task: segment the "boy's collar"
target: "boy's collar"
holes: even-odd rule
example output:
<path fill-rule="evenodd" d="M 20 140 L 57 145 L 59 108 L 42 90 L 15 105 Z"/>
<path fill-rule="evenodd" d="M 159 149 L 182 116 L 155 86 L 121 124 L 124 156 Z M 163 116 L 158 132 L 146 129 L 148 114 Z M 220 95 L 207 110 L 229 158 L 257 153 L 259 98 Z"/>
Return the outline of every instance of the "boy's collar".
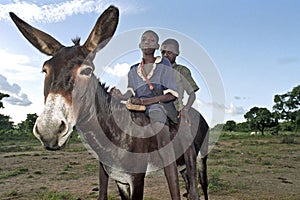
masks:
<path fill-rule="evenodd" d="M 151 70 L 147 76 L 148 80 L 149 79 L 152 77 L 153 73 L 156 68 L 156 65 L 162 61 L 162 57 L 158 56 L 155 58 L 154 64 L 153 62 L 153 66 Z M 138 66 L 137 71 L 137 73 L 145 82 L 146 80 L 142 73 L 141 67 L 142 63 L 141 62 Z"/>
<path fill-rule="evenodd" d="M 156 65 L 157 64 L 161 62 L 162 61 L 162 57 L 161 56 L 157 56 L 155 60 Z"/>
<path fill-rule="evenodd" d="M 161 56 L 157 56 L 156 58 L 155 56 L 155 60 L 153 64 L 157 64 L 161 62 L 162 61 L 162 57 Z M 144 62 L 143 58 L 142 60 L 142 64 Z"/>

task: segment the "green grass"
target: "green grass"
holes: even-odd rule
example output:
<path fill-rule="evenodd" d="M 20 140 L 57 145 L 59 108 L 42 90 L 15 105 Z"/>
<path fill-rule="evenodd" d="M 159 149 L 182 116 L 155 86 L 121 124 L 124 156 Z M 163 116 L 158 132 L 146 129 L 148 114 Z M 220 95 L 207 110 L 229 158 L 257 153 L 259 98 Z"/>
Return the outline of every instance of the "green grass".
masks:
<path fill-rule="evenodd" d="M 1 153 L 10 152 L 21 152 L 30 151 L 34 151 L 35 149 L 34 147 L 30 146 L 22 146 L 17 145 L 13 146 L 0 146 L 0 151 Z"/>
<path fill-rule="evenodd" d="M 222 169 L 218 169 L 212 174 L 211 174 L 209 182 L 209 191 L 212 192 L 218 192 L 222 191 L 222 193 L 226 194 L 229 189 L 230 191 L 230 187 L 231 187 L 229 183 L 221 179 L 221 175 L 223 172 L 223 170 Z"/>
<path fill-rule="evenodd" d="M 296 142 L 296 140 L 294 136 L 286 136 L 282 139 L 281 143 L 286 144 L 298 144 L 300 143 Z"/>
<path fill-rule="evenodd" d="M 53 192 L 47 192 L 43 194 L 40 198 L 42 200 L 76 200 L 80 199 L 79 197 L 71 195 L 70 193 Z"/>
<path fill-rule="evenodd" d="M 296 200 L 300 195 L 299 191 L 288 192 L 293 188 L 298 185 L 300 177 L 298 172 L 300 159 L 300 135 L 283 133 L 276 136 L 267 135 L 263 136 L 259 135 L 251 136 L 247 133 L 239 133 L 232 132 L 223 134 L 219 137 L 218 142 L 210 152 L 208 158 L 209 195 L 220 197 L 216 199 L 229 196 L 235 199 L 255 199 Z M 0 198 L 11 199 L 23 199 L 30 195 L 35 195 L 31 199 L 53 200 L 96 199 L 99 192 L 88 193 L 82 194 L 78 193 L 77 195 L 66 192 L 51 191 L 51 186 L 47 187 L 35 187 L 37 192 L 29 191 L 25 193 L 21 191 L 12 189 L 1 194 Z M 98 173 L 98 163 L 91 164 L 87 163 L 82 164 L 76 160 L 63 164 L 51 179 L 54 182 L 58 180 L 77 180 L 81 176 L 89 175 Z M 0 147 L 6 150 L 1 152 L 4 158 L 18 159 L 27 156 L 52 156 L 49 152 L 41 153 L 21 153 L 27 151 L 35 151 L 35 149 L 42 149 L 41 145 L 30 142 L 26 143 L 18 141 Z M 31 181 L 47 175 L 47 171 L 33 170 L 30 172 L 27 168 L 19 166 L 8 170 L 6 166 L 0 166 L 0 186 L 10 178 L 13 180 L 15 176 L 24 175 L 19 178 L 24 177 Z M 62 151 L 69 152 L 85 152 L 86 150 L 83 146 L 78 144 L 69 146 Z M 110 193 L 108 199 L 113 200 L 119 199 L 118 193 Z M 283 177 L 294 184 L 284 184 L 277 177 Z M 149 195 L 144 200 L 155 200 L 159 199 L 158 197 Z M 291 188 L 279 188 L 286 186 Z M 180 186 L 184 185 L 182 180 Z M 268 193 L 271 189 L 273 193 Z"/>
<path fill-rule="evenodd" d="M 19 195 L 17 194 L 19 193 L 15 190 L 12 190 L 8 192 L 7 195 L 7 196 L 12 197 Z"/>
<path fill-rule="evenodd" d="M 109 194 L 108 195 L 108 200 L 115 200 L 119 199 L 119 197 L 115 195 Z"/>
<path fill-rule="evenodd" d="M 282 134 L 278 136 L 267 135 L 263 136 L 259 135 L 251 136 L 247 133 L 241 133 L 230 132 L 221 135 L 217 143 L 211 151 L 208 158 L 209 193 L 215 195 L 223 195 L 236 193 L 239 198 L 248 199 L 246 196 L 242 196 L 239 194 L 245 192 L 259 190 L 258 185 L 263 184 L 259 181 L 270 181 L 273 185 L 272 181 L 276 181 L 276 174 L 279 178 L 281 176 L 294 177 L 297 169 L 295 164 L 300 161 L 299 152 L 300 154 L 300 135 L 290 134 Z M 293 195 L 278 194 L 279 196 L 273 199 L 298 199 Z M 265 187 L 273 187 L 271 186 L 262 186 Z M 249 193 L 249 198 L 252 195 Z"/>
<path fill-rule="evenodd" d="M 92 164 L 91 164 L 88 164 L 84 165 L 85 172 L 86 171 L 89 173 L 94 173 L 98 171 L 98 167 L 100 166 Z"/>
<path fill-rule="evenodd" d="M 1 172 L 0 175 L 0 179 L 4 179 L 9 178 L 13 176 L 18 176 L 16 175 L 24 174 L 28 172 L 28 169 L 26 168 L 20 168 L 12 171 L 5 172 Z"/>

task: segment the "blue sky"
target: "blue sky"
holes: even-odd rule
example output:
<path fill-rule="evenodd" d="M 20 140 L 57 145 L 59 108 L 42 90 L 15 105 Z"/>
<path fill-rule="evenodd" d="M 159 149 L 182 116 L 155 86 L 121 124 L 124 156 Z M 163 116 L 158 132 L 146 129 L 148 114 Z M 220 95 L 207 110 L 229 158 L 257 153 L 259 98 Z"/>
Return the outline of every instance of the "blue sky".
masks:
<path fill-rule="evenodd" d="M 240 122 L 244 120 L 243 115 L 253 106 L 265 107 L 272 111 L 274 95 L 289 92 L 294 87 L 300 84 L 300 11 L 300 1 L 294 0 L 242 0 L 238 1 L 228 0 L 203 0 L 190 2 L 186 1 L 141 1 L 65 0 L 46 0 L 42 1 L 32 0 L 16 1 L 2 0 L 0 4 L 0 91 L 8 93 L 13 97 L 4 101 L 4 108 L 0 112 L 9 115 L 17 122 L 25 120 L 27 113 L 40 113 L 43 105 L 43 75 L 41 71 L 42 64 L 48 57 L 40 53 L 29 44 L 19 32 L 8 16 L 8 11 L 13 11 L 20 17 L 34 26 L 49 33 L 66 46 L 72 45 L 71 38 L 78 36 L 85 40 L 99 15 L 110 3 L 120 8 L 120 20 L 116 35 L 121 35 L 126 32 L 134 30 L 141 30 L 146 27 L 163 29 L 175 31 L 188 38 L 204 50 L 213 62 L 220 76 L 224 89 L 225 99 L 224 103 L 225 115 L 225 121 L 230 119 Z M 209 108 L 204 106 L 214 103 L 212 98 L 208 98 L 212 93 L 197 74 L 193 74 L 201 89 L 197 94 L 197 101 L 194 105 L 209 118 Z M 120 72 L 133 63 L 136 56 L 137 62 L 140 58 L 139 50 L 130 54 L 121 56 L 122 62 L 114 61 L 111 69 L 105 74 L 126 74 Z M 188 48 L 182 54 L 187 61 L 198 55 L 197 51 L 187 54 Z M 127 44 L 129 40 L 124 40 L 124 45 L 137 45 L 138 37 L 136 44 Z M 190 66 L 196 68 L 200 66 Z"/>

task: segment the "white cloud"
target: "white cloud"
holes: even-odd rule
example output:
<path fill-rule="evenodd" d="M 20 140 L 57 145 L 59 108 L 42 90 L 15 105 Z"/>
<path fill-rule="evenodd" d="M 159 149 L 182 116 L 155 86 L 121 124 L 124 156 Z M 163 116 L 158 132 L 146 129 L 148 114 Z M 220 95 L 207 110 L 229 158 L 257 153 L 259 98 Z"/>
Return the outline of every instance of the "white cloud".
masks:
<path fill-rule="evenodd" d="M 7 78 L 0 74 L 0 92 L 6 94 L 8 94 L 10 97 L 5 98 L 2 100 L 13 105 L 27 106 L 31 104 L 31 103 L 29 100 L 27 95 L 21 92 L 21 87 L 17 84 L 13 83 L 11 86 L 11 84 L 7 82 Z"/>
<path fill-rule="evenodd" d="M 248 97 L 244 97 L 238 96 L 234 96 L 234 99 L 237 100 L 246 100 L 251 98 Z"/>
<path fill-rule="evenodd" d="M 26 119 L 26 113 L 32 113 L 39 112 L 43 104 L 42 87 L 42 82 L 43 76 L 40 72 L 42 67 L 36 67 L 29 65 L 32 63 L 32 59 L 24 55 L 14 54 L 1 49 L 0 52 L 1 67 L 0 68 L 0 92 L 11 95 L 9 96 L 11 97 L 3 99 L 5 109 L 1 109 L 1 113 L 3 113 L 12 117 L 14 122 L 19 122 Z"/>
<path fill-rule="evenodd" d="M 109 5 L 113 5 L 117 6 L 121 10 L 123 14 L 129 13 L 135 10 L 137 10 L 134 5 L 127 3 L 126 4 L 120 1 L 93 0 L 71 0 L 65 1 L 59 3 L 47 4 L 33 2 L 23 1 L 14 1 L 13 3 L 5 4 L 0 4 L 0 20 L 5 19 L 9 19 L 8 13 L 9 11 L 13 12 L 19 16 L 24 20 L 28 22 L 56 22 L 64 20 L 65 18 L 74 14 L 80 14 L 94 12 L 98 13 L 102 13 Z"/>
<path fill-rule="evenodd" d="M 226 114 L 233 115 L 240 115 L 245 114 L 245 111 L 243 107 L 241 107 L 237 106 L 232 103 L 228 106 L 230 107 L 226 107 L 225 112 Z"/>
<path fill-rule="evenodd" d="M 200 108 L 203 107 L 213 109 L 222 110 L 224 111 L 225 109 L 225 114 L 228 115 L 242 115 L 246 112 L 244 108 L 240 106 L 237 106 L 232 103 L 228 106 L 226 106 L 223 104 L 222 104 L 215 102 L 205 102 L 197 98 L 194 104 Z"/>
<path fill-rule="evenodd" d="M 195 104 L 200 107 L 201 107 L 205 106 L 204 107 L 216 109 L 223 110 L 225 109 L 225 105 L 223 104 L 222 104 L 215 102 L 206 102 L 198 98 L 195 100 Z"/>
<path fill-rule="evenodd" d="M 8 66 L 23 64 L 29 63 L 29 58 L 27 56 L 23 55 L 13 54 L 9 53 L 2 49 L 0 49 L 0 55 L 1 65 Z"/>
<path fill-rule="evenodd" d="M 122 77 L 127 76 L 128 72 L 129 72 L 130 66 L 128 63 L 118 63 L 113 67 L 106 67 L 105 66 L 104 71 L 107 73 L 114 76 L 118 77 Z"/>
<path fill-rule="evenodd" d="M 241 100 L 243 98 L 239 96 L 234 96 L 234 99 L 237 100 Z"/>
<path fill-rule="evenodd" d="M 0 48 L 0 57 L 1 63 L 0 74 L 4 75 L 9 81 L 14 82 L 20 82 L 25 81 L 32 82 L 36 80 L 36 75 L 41 71 L 41 67 L 36 67 L 28 65 L 31 61 L 29 57 L 24 55 L 14 54 L 8 52 L 2 49 L 2 51 Z"/>

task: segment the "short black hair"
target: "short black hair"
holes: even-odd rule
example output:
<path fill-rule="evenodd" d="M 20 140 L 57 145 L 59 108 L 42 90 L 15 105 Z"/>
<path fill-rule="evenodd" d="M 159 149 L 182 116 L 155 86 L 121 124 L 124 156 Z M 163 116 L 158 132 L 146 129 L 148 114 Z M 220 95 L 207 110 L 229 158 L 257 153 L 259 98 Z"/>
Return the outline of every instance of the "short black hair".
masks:
<path fill-rule="evenodd" d="M 162 45 L 173 44 L 175 46 L 176 50 L 178 50 L 179 53 L 179 42 L 178 44 L 177 40 L 170 38 L 168 39 L 166 39 L 162 44 Z"/>
<path fill-rule="evenodd" d="M 157 33 L 152 30 L 148 30 L 146 31 L 142 34 L 142 36 L 147 33 L 152 33 L 156 38 L 158 43 L 159 39 L 159 37 Z"/>
<path fill-rule="evenodd" d="M 175 53 L 178 55 L 179 53 L 179 44 L 177 40 L 170 38 L 168 39 L 167 39 L 161 44 L 162 48 L 164 45 L 173 45 L 175 49 L 176 52 L 172 52 Z"/>

